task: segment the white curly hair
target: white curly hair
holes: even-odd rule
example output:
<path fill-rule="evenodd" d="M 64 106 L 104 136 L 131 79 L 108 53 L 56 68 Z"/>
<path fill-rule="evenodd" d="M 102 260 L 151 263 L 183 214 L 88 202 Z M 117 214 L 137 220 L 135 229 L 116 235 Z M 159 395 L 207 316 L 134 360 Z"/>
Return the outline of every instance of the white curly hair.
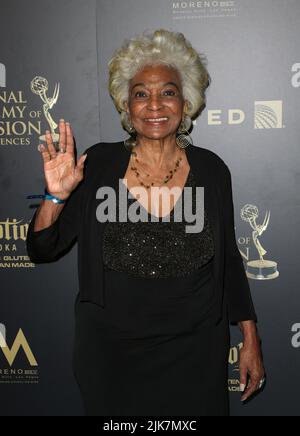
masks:
<path fill-rule="evenodd" d="M 145 32 L 133 38 L 125 40 L 121 48 L 116 51 L 113 57 L 108 63 L 109 69 L 109 91 L 112 98 L 117 109 L 121 115 L 121 121 L 124 128 L 130 132 L 130 127 L 126 110 L 125 105 L 129 97 L 129 82 L 144 66 L 162 64 L 172 67 L 178 71 L 182 83 L 183 97 L 187 104 L 185 114 L 190 122 L 185 126 L 186 130 L 190 128 L 192 119 L 199 115 L 206 102 L 205 92 L 210 83 L 210 76 L 206 67 L 207 64 L 206 57 L 196 51 L 182 33 L 173 32 L 164 29 L 160 29 L 148 34 Z"/>

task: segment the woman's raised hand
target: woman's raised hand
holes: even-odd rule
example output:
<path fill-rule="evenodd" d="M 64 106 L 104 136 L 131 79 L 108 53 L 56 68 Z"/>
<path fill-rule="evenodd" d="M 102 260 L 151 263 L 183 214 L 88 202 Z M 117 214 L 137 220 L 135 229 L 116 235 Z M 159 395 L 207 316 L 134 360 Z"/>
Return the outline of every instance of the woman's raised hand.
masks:
<path fill-rule="evenodd" d="M 39 150 L 42 154 L 44 166 L 44 172 L 47 191 L 52 195 L 63 200 L 67 199 L 83 178 L 84 164 L 87 155 L 81 155 L 76 164 L 75 153 L 75 148 L 72 129 L 70 124 L 61 119 L 59 123 L 59 131 L 60 135 L 59 146 L 59 151 L 56 151 L 50 132 L 46 129 L 46 137 L 47 147 L 41 143 L 39 146 Z"/>

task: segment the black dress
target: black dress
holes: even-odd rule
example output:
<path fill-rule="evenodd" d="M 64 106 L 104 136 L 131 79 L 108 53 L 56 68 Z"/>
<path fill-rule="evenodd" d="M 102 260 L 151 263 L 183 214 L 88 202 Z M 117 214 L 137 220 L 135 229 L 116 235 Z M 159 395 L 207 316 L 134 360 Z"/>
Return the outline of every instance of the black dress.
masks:
<path fill-rule="evenodd" d="M 170 214 L 170 221 L 142 222 L 108 222 L 104 229 L 102 253 L 105 270 L 106 306 L 102 308 L 89 302 L 76 301 L 75 312 L 76 328 L 73 366 L 75 375 L 80 388 L 87 416 L 225 416 L 229 415 L 227 379 L 227 366 L 229 347 L 229 324 L 225 313 L 222 321 L 215 326 L 215 285 L 213 270 L 214 243 L 206 210 L 203 231 L 199 233 L 185 233 L 185 222 L 174 222 L 174 208 Z M 185 186 L 195 187 L 194 177 L 190 170 Z M 193 208 L 195 200 L 195 191 L 193 187 Z"/>

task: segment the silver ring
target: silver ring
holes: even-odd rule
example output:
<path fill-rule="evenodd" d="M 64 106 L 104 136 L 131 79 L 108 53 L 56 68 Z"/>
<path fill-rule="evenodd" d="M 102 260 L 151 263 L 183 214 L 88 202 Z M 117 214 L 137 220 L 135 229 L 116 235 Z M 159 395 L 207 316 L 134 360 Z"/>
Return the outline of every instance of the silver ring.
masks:
<path fill-rule="evenodd" d="M 65 153 L 66 152 L 64 148 L 62 147 L 60 147 L 59 150 L 60 153 Z"/>
<path fill-rule="evenodd" d="M 258 389 L 261 389 L 265 383 L 266 379 L 264 378 L 262 378 L 259 383 Z"/>

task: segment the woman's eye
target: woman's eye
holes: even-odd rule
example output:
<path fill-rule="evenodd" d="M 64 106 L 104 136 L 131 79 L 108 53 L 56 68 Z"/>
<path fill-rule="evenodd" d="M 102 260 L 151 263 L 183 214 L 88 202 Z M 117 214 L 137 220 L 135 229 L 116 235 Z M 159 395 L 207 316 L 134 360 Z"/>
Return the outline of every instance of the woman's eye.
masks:
<path fill-rule="evenodd" d="M 135 97 L 139 97 L 137 98 L 141 97 L 145 97 L 146 96 L 145 92 L 141 91 L 137 92 L 135 95 Z"/>
<path fill-rule="evenodd" d="M 164 94 L 169 96 L 173 96 L 176 95 L 175 91 L 173 90 L 168 90 L 164 91 Z"/>
<path fill-rule="evenodd" d="M 135 93 L 135 98 L 145 98 L 147 97 L 147 93 L 143 91 L 139 91 Z M 175 96 L 176 94 L 177 93 L 173 90 L 167 90 L 162 92 L 162 95 L 167 96 Z"/>

